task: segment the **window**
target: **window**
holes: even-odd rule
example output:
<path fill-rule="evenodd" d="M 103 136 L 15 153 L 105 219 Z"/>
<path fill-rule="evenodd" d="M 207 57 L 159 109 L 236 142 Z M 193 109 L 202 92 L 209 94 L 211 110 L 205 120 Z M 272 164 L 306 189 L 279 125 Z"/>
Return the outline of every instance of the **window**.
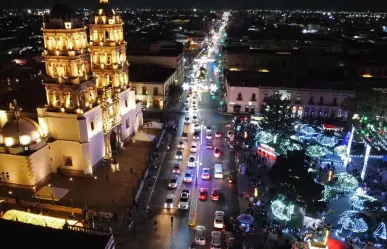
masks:
<path fill-rule="evenodd" d="M 105 31 L 105 39 L 108 40 L 109 40 L 109 32 L 107 31 Z"/>
<path fill-rule="evenodd" d="M 132 88 L 135 93 L 136 94 L 137 94 L 137 90 L 136 87 L 134 87 Z"/>
<path fill-rule="evenodd" d="M 147 89 L 144 85 L 144 87 L 142 87 L 142 95 L 147 95 Z"/>
<path fill-rule="evenodd" d="M 159 94 L 158 87 L 154 87 L 153 91 L 153 95 L 156 96 L 160 95 Z"/>
<path fill-rule="evenodd" d="M 314 104 L 314 98 L 312 97 L 310 97 L 309 104 Z"/>
<path fill-rule="evenodd" d="M 252 95 L 251 101 L 256 101 L 256 94 L 254 92 Z"/>
<path fill-rule="evenodd" d="M 324 97 L 322 96 L 320 96 L 320 100 L 319 103 L 320 105 L 323 104 L 324 100 Z"/>
<path fill-rule="evenodd" d="M 336 106 L 337 106 L 337 97 L 334 97 L 333 100 L 333 105 Z"/>
<path fill-rule="evenodd" d="M 297 95 L 296 100 L 299 101 L 300 101 L 300 95 Z"/>
<path fill-rule="evenodd" d="M 126 128 L 127 130 L 130 126 L 130 122 L 128 118 L 125 122 Z"/>
<path fill-rule="evenodd" d="M 73 166 L 72 159 L 72 157 L 64 156 L 63 160 L 64 158 L 64 166 Z"/>
<path fill-rule="evenodd" d="M 94 121 L 91 121 L 90 124 L 92 132 L 93 131 L 94 131 L 95 128 Z"/>
<path fill-rule="evenodd" d="M 242 93 L 238 93 L 237 100 L 242 101 L 243 100 L 242 95 Z"/>
<path fill-rule="evenodd" d="M 128 100 L 125 100 L 125 106 L 127 109 L 128 105 Z"/>

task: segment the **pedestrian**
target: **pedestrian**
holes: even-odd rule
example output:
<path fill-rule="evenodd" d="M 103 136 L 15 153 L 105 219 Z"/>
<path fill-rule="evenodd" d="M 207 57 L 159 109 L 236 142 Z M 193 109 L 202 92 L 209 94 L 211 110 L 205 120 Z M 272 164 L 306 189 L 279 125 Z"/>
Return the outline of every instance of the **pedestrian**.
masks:
<path fill-rule="evenodd" d="M 132 175 L 133 171 L 133 168 L 131 166 L 130 168 L 130 172 Z"/>
<path fill-rule="evenodd" d="M 173 216 L 170 217 L 171 223 L 171 227 L 173 224 L 173 220 L 174 220 Z"/>

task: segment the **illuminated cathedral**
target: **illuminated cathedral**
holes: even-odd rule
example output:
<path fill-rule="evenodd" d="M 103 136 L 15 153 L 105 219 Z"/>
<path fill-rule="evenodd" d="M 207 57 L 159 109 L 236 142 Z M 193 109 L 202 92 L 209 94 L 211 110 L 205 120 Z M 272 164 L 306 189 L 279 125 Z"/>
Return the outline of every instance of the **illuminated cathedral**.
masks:
<path fill-rule="evenodd" d="M 129 64 L 126 59 L 126 53 L 122 19 L 109 4 L 107 0 L 100 0 L 99 6 L 90 17 L 89 31 L 90 41 L 87 36 L 87 29 L 77 17 L 73 9 L 66 4 L 57 4 L 52 8 L 50 13 L 44 20 L 42 29 L 44 41 L 44 47 L 43 56 L 45 64 L 45 76 L 44 83 L 47 99 L 45 107 L 37 108 L 38 122 L 23 116 L 17 102 L 11 103 L 9 111 L 0 111 L 0 172 L 6 172 L 9 177 L 6 181 L 11 185 L 23 187 L 35 187 L 46 182 L 51 174 L 59 171 L 72 175 L 92 175 L 100 161 L 106 158 L 110 158 L 114 152 L 118 152 L 123 147 L 123 141 L 133 135 L 143 123 L 141 104 L 136 104 L 135 92 L 131 88 L 128 76 Z"/>

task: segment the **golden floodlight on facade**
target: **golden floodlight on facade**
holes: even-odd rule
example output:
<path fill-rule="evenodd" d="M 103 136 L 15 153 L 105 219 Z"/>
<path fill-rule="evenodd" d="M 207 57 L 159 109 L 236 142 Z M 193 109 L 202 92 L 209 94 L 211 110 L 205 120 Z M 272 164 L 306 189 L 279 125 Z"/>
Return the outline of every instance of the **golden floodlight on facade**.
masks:
<path fill-rule="evenodd" d="M 9 210 L 1 217 L 2 219 L 16 221 L 29 224 L 47 227 L 50 227 L 56 229 L 62 229 L 66 222 L 70 225 L 74 225 L 76 226 L 83 227 L 83 223 L 73 220 L 67 220 L 64 219 L 47 216 L 29 213 L 27 212 L 16 210 Z"/>

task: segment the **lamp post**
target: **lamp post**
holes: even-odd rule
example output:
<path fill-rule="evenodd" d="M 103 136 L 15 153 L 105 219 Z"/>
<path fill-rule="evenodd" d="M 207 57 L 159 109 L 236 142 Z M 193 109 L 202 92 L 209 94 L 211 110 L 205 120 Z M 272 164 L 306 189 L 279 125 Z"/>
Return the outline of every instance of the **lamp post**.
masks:
<path fill-rule="evenodd" d="M 7 172 L 2 172 L 0 175 L 0 180 L 3 184 L 4 192 L 4 197 L 6 194 L 6 182 L 9 181 L 9 173 Z"/>

